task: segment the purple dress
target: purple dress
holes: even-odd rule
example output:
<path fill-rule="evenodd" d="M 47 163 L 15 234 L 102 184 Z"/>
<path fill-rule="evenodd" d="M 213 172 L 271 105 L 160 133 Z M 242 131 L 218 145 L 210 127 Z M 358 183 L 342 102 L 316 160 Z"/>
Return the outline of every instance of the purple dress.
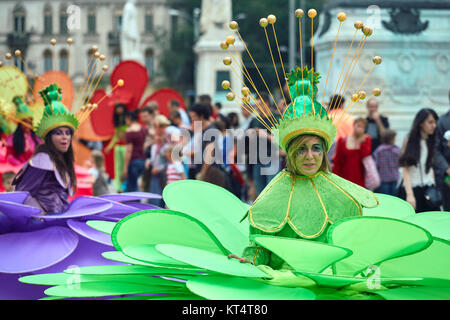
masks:
<path fill-rule="evenodd" d="M 31 201 L 35 200 L 40 207 L 48 214 L 65 212 L 69 206 L 68 197 L 72 190 L 70 184 L 70 180 L 67 176 L 67 185 L 65 184 L 63 179 L 46 153 L 38 153 L 29 160 L 26 164 L 19 172 L 14 179 L 12 183 L 15 187 L 15 191 L 27 191 L 33 199 L 29 199 L 28 202 L 31 206 Z"/>

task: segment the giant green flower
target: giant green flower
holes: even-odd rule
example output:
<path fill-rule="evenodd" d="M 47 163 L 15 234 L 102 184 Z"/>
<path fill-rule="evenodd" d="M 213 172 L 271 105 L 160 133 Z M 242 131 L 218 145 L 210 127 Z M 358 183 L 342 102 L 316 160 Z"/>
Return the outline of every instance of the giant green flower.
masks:
<path fill-rule="evenodd" d="M 240 255 L 249 242 L 248 221 L 240 221 L 249 207 L 227 191 L 211 184 L 190 180 L 171 183 L 164 191 L 164 199 L 170 209 L 145 210 L 133 214 L 116 223 L 101 221 L 88 221 L 87 225 L 110 235 L 116 251 L 103 253 L 103 257 L 125 263 L 119 266 L 98 266 L 69 269 L 62 273 L 34 275 L 21 278 L 22 282 L 51 286 L 45 293 L 49 299 L 125 296 L 122 299 L 303 299 L 450 299 L 450 212 L 429 212 L 416 214 L 408 203 L 398 198 L 377 194 L 380 204 L 377 208 L 364 209 L 363 216 L 343 219 L 330 226 L 327 235 L 327 243 L 262 235 L 252 236 L 252 240 L 281 257 L 291 268 L 282 270 L 273 270 L 267 266 L 254 266 L 226 257 L 231 253 Z"/>

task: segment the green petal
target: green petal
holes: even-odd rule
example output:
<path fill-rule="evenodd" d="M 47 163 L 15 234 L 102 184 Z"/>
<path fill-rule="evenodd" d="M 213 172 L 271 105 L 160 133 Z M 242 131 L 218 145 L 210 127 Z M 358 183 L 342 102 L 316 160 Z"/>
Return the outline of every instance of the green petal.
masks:
<path fill-rule="evenodd" d="M 123 250 L 124 254 L 134 259 L 140 260 L 146 262 L 156 265 L 174 267 L 193 267 L 190 265 L 182 262 L 177 260 L 178 259 L 173 259 L 161 253 L 155 249 L 155 245 L 137 245 L 125 247 Z"/>
<path fill-rule="evenodd" d="M 105 258 L 114 261 L 126 263 L 136 265 L 154 267 L 161 267 L 159 266 L 153 265 L 145 262 L 134 259 L 131 258 L 118 251 L 110 251 L 108 252 L 103 252 L 102 255 Z"/>
<path fill-rule="evenodd" d="M 307 289 L 301 288 L 291 288 L 269 285 L 259 281 L 244 278 L 232 277 L 209 276 L 207 277 L 190 280 L 186 284 L 189 290 L 190 290 L 196 294 L 208 299 L 221 300 L 313 300 L 315 297 L 314 293 Z"/>
<path fill-rule="evenodd" d="M 249 226 L 247 220 L 239 222 L 248 210 L 249 206 L 225 189 L 209 183 L 193 180 L 182 180 L 167 185 L 163 191 L 163 198 L 165 202 L 170 209 L 182 212 L 200 221 L 208 227 L 208 228 L 230 252 L 240 255 L 248 244 Z"/>
<path fill-rule="evenodd" d="M 351 251 L 347 249 L 314 241 L 271 236 L 252 236 L 251 238 L 257 243 L 271 251 L 288 263 L 295 271 L 302 271 L 320 273 L 333 263 L 351 255 Z"/>
<path fill-rule="evenodd" d="M 423 212 L 415 215 L 404 218 L 403 220 L 417 225 L 425 229 L 431 233 L 435 237 L 447 240 L 450 240 L 450 214 L 447 212 Z"/>
<path fill-rule="evenodd" d="M 415 215 L 415 211 L 413 207 L 407 202 L 397 197 L 392 196 L 378 193 L 375 194 L 379 201 L 379 205 L 375 207 L 371 208 L 363 208 L 363 216 L 372 216 L 392 218 L 399 219 L 403 219 Z"/>
<path fill-rule="evenodd" d="M 87 275 L 136 275 L 140 274 L 155 275 L 198 275 L 198 271 L 177 269 L 172 268 L 154 267 L 131 265 L 111 265 L 107 266 L 94 266 L 84 267 L 72 269 L 68 269 L 63 272 L 68 273 L 73 273 Z"/>
<path fill-rule="evenodd" d="M 111 235 L 112 232 L 114 228 L 117 223 L 115 222 L 106 221 L 98 220 L 90 220 L 86 222 L 87 225 L 94 229 Z"/>
<path fill-rule="evenodd" d="M 303 275 L 313 280 L 320 286 L 334 288 L 338 288 L 353 284 L 363 282 L 367 280 L 364 278 L 358 278 L 345 276 L 329 275 L 316 273 L 304 272 L 294 272 L 294 274 L 298 274 Z"/>
<path fill-rule="evenodd" d="M 430 246 L 424 250 L 414 254 L 385 261 L 379 265 L 382 277 L 413 277 L 434 278 L 450 280 L 450 242 L 435 237 L 434 240 Z"/>
<path fill-rule="evenodd" d="M 155 210 L 145 210 L 130 215 L 119 221 L 112 232 L 111 239 L 115 247 L 119 251 L 123 251 L 123 248 L 138 245 L 147 245 L 163 243 L 172 244 L 181 244 L 218 253 L 227 253 L 227 251 L 220 243 L 214 235 L 202 223 L 187 215 L 182 213 L 169 210 L 159 209 Z"/>
<path fill-rule="evenodd" d="M 50 273 L 48 274 L 41 274 L 26 276 L 19 278 L 19 282 L 31 284 L 46 285 L 52 285 L 50 286 L 61 285 L 66 284 L 68 279 L 71 275 L 70 274 L 60 273 Z"/>
<path fill-rule="evenodd" d="M 334 274 L 341 275 L 354 276 L 366 270 L 369 266 L 378 264 L 386 260 L 411 254 L 422 250 L 429 246 L 432 242 L 432 236 L 424 229 L 412 224 L 395 219 L 376 217 L 359 217 L 341 220 L 330 227 L 328 233 L 328 243 L 347 248 L 353 251 L 353 255 L 336 263 L 334 269 Z"/>
<path fill-rule="evenodd" d="M 253 265 L 246 263 L 242 263 L 235 259 L 228 259 L 227 256 L 199 249 L 176 245 L 164 244 L 156 245 L 156 249 L 167 256 L 191 265 L 208 270 L 220 273 L 243 277 L 271 277 Z"/>
<path fill-rule="evenodd" d="M 421 287 L 403 287 L 401 288 L 391 289 L 383 291 L 378 291 L 375 293 L 388 300 L 450 300 L 450 288 Z"/>

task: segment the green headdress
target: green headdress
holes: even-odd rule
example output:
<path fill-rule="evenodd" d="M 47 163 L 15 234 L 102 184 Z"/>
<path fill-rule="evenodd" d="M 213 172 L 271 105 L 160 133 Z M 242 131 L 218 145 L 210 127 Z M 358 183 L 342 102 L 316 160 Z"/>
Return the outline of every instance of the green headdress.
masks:
<path fill-rule="evenodd" d="M 332 119 L 329 119 L 326 111 L 316 99 L 318 90 L 316 84 L 319 83 L 320 74 L 314 72 L 313 67 L 310 71 L 306 66 L 302 69 L 298 68 L 296 70 L 292 69 L 291 73 L 287 74 L 287 80 L 291 96 L 293 100 L 284 113 L 283 118 L 274 128 L 273 132 L 280 147 L 286 151 L 288 145 L 291 140 L 300 135 L 307 134 L 311 134 L 319 136 L 325 141 L 327 150 L 330 148 L 336 134 L 336 128 L 333 124 Z"/>
<path fill-rule="evenodd" d="M 39 92 L 43 100 L 45 105 L 43 115 L 36 129 L 36 133 L 42 138 L 44 138 L 48 132 L 58 127 L 64 126 L 72 128 L 75 132 L 79 125 L 79 121 L 74 114 L 73 114 L 61 103 L 62 95 L 62 91 L 60 87 L 56 84 L 52 84 L 47 87 Z"/>
<path fill-rule="evenodd" d="M 29 118 L 33 118 L 34 115 L 32 111 L 23 101 L 21 97 L 17 96 L 13 98 L 13 101 L 16 106 L 16 118 L 21 120 L 22 119 Z"/>

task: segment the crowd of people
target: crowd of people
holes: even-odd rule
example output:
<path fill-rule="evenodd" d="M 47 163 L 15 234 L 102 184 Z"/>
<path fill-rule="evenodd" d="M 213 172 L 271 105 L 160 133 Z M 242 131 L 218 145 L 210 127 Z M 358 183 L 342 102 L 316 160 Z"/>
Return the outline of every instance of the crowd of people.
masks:
<path fill-rule="evenodd" d="M 145 191 L 161 195 L 166 184 L 183 179 L 196 179 L 212 183 L 227 189 L 243 201 L 253 202 L 277 173 L 286 166 L 286 153 L 278 147 L 262 124 L 246 109 L 242 109 L 241 121 L 237 112 L 224 114 L 220 103 L 213 104 L 209 95 L 202 95 L 185 111 L 176 100 L 170 102 L 169 117 L 159 114 L 158 104 L 153 101 L 140 110 L 128 111 L 124 104 L 116 104 L 113 121 L 117 132 L 106 148 L 108 153 L 114 148 L 114 180 L 106 172 L 102 144 L 87 144 L 93 149 L 91 174 L 94 195 L 116 192 Z M 416 212 L 450 210 L 449 192 L 450 180 L 450 112 L 439 118 L 433 109 L 421 109 L 416 115 L 410 130 L 401 147 L 396 147 L 396 132 L 390 128 L 389 119 L 378 112 L 379 102 L 373 98 L 366 102 L 367 116 L 354 119 L 343 112 L 345 97 L 333 96 L 327 106 L 328 113 L 338 125 L 336 138 L 328 153 L 328 161 L 332 172 L 348 180 L 373 191 L 403 198 L 415 208 Z M 8 147 L 14 149 L 15 158 L 31 152 L 38 143 L 33 132 L 19 125 L 15 133 L 9 136 Z M 274 104 L 267 93 L 262 92 L 254 103 L 267 106 L 278 121 L 289 102 L 289 97 Z M 2 181 L 5 191 L 11 191 L 12 172 L 4 172 Z M 162 199 L 152 199 L 151 203 L 162 208 L 165 204 Z M 215 129 L 218 134 L 209 134 L 210 129 Z M 245 148 L 239 150 L 238 143 L 243 143 Z"/>

